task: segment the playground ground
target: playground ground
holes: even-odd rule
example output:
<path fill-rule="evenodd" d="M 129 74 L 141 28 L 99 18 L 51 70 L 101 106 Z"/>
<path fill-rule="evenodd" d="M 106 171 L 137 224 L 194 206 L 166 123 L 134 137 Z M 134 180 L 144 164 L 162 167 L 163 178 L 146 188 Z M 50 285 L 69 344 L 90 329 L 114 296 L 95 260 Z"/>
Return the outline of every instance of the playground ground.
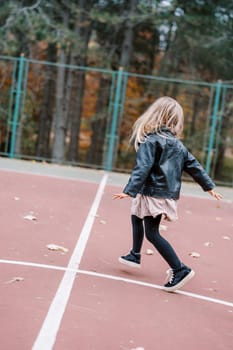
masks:
<path fill-rule="evenodd" d="M 174 223 L 162 222 L 161 231 L 173 245 L 184 262 L 195 270 L 196 275 L 183 289 L 175 293 L 166 293 L 161 288 L 165 280 L 167 265 L 148 242 L 144 242 L 142 254 L 142 268 L 136 271 L 118 264 L 118 257 L 128 252 L 131 246 L 130 199 L 114 201 L 111 196 L 121 190 L 128 179 L 128 175 L 63 166 L 0 158 L 1 214 L 0 249 L 0 292 L 1 350 L 156 350 L 185 349 L 194 350 L 231 350 L 233 346 L 233 288 L 232 271 L 233 219 L 233 188 L 217 188 L 225 196 L 221 202 L 213 200 L 194 183 L 184 183 L 179 204 L 179 220 Z"/>

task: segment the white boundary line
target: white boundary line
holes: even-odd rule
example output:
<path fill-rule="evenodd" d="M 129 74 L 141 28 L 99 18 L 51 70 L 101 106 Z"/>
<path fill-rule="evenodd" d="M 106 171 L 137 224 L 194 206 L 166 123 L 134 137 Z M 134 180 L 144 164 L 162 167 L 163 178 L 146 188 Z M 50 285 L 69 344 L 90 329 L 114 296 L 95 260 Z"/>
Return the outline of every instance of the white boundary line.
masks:
<path fill-rule="evenodd" d="M 100 273 L 85 270 L 69 268 L 58 266 L 50 265 L 35 263 L 25 262 L 21 261 L 3 260 L 0 259 L 0 263 L 34 267 L 40 268 L 51 269 L 61 271 L 68 271 L 77 274 L 77 273 L 85 275 L 113 280 L 142 286 L 162 290 L 163 288 L 162 286 L 141 281 L 126 278 L 117 276 Z M 213 303 L 220 304 L 226 306 L 233 307 L 233 302 L 231 302 L 220 299 L 213 298 L 189 292 L 183 291 L 176 291 L 176 293 L 187 296 L 193 298 L 206 301 Z"/>
<path fill-rule="evenodd" d="M 78 268 L 82 258 L 91 230 L 103 193 L 105 187 L 107 182 L 108 176 L 107 174 L 104 174 L 100 183 L 94 200 L 87 217 L 74 250 L 59 286 L 52 302 L 49 309 L 46 317 L 43 323 L 40 331 L 33 345 L 32 350 L 51 350 L 55 342 L 57 333 L 59 329 L 62 318 L 65 311 L 66 306 L 68 302 Z"/>

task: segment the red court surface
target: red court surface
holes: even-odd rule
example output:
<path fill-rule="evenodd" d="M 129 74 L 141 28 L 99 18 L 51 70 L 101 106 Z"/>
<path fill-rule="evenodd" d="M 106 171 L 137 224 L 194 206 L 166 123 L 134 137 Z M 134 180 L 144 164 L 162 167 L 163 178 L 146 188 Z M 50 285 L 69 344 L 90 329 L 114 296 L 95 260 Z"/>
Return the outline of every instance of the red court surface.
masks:
<path fill-rule="evenodd" d="M 85 172 L 85 176 L 70 177 L 63 174 L 57 177 L 56 166 L 54 176 L 47 174 L 18 171 L 9 168 L 0 170 L 1 199 L 0 204 L 1 221 L 0 270 L 0 291 L 1 349 L 6 350 L 119 350 L 163 350 L 178 349 L 229 350 L 233 348 L 233 282 L 232 277 L 233 205 L 231 198 L 232 190 L 228 191 L 228 198 L 220 203 L 208 198 L 206 194 L 201 198 L 188 195 L 182 196 L 179 205 L 179 220 L 174 223 L 162 222 L 162 233 L 174 246 L 179 255 L 185 263 L 193 267 L 197 275 L 179 292 L 170 294 L 161 290 L 161 286 L 164 282 L 167 265 L 155 251 L 149 242 L 144 242 L 142 254 L 142 268 L 137 270 L 124 267 L 118 263 L 118 257 L 130 249 L 131 242 L 130 211 L 130 199 L 112 201 L 112 194 L 122 190 L 113 173 L 106 175 L 102 172 L 92 173 Z M 55 244 L 69 250 L 48 250 L 47 244 Z M 152 249 L 153 255 L 146 254 L 147 249 Z M 192 257 L 190 253 L 198 253 L 198 257 Z"/>

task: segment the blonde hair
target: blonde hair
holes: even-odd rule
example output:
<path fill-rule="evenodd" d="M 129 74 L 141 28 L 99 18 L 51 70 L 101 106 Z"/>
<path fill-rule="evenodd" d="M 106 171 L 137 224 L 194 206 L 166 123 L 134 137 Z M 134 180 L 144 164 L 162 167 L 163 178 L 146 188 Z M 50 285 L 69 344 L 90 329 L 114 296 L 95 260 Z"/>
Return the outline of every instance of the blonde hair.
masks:
<path fill-rule="evenodd" d="M 174 99 L 170 97 L 164 96 L 165 97 L 158 98 L 136 121 L 133 126 L 133 131 L 131 136 L 130 141 L 134 146 L 137 152 L 139 144 L 145 142 L 145 139 L 148 133 L 153 133 L 160 132 L 162 128 L 166 128 L 170 130 L 173 134 L 179 137 L 181 135 L 183 128 L 183 110 L 179 103 Z"/>

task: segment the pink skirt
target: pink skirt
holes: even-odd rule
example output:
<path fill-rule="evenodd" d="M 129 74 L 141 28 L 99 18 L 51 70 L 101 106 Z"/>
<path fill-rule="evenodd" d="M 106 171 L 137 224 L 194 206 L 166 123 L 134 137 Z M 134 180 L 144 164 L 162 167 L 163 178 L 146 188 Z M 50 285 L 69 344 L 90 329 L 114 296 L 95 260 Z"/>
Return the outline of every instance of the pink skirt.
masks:
<path fill-rule="evenodd" d="M 163 215 L 163 219 L 167 220 L 168 221 L 174 221 L 178 219 L 177 210 L 177 201 L 172 199 L 158 198 L 151 197 L 138 194 L 136 198 L 133 198 L 132 202 L 131 211 L 131 215 L 135 215 L 138 217 L 143 219 L 146 216 L 151 216 L 155 217 L 161 214 Z"/>

